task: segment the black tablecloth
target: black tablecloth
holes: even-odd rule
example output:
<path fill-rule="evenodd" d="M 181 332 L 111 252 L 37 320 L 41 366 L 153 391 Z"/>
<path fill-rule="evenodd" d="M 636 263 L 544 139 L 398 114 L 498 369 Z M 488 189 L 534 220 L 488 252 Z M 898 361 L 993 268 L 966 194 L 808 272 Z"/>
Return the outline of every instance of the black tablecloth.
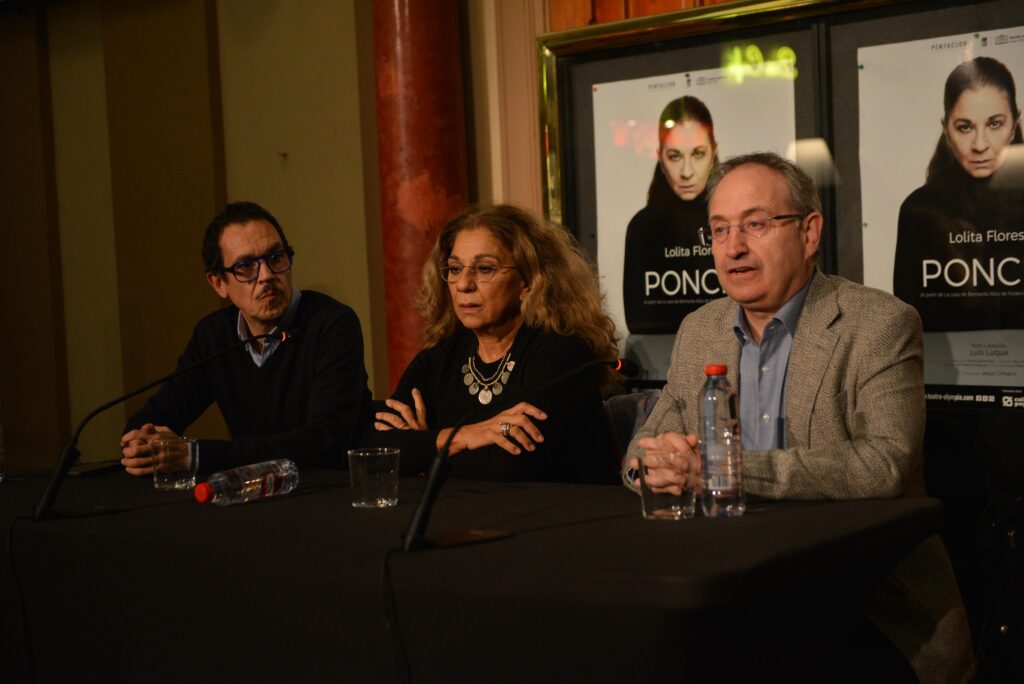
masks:
<path fill-rule="evenodd" d="M 942 509 L 932 499 L 907 499 L 817 503 L 752 503 L 743 518 L 668 522 L 642 520 L 637 496 L 617 486 L 451 481 L 438 498 L 430 529 L 501 528 L 514 536 L 490 543 L 391 555 L 390 566 L 402 642 L 415 680 L 631 680 L 667 672 L 698 681 L 716 674 L 750 675 L 778 668 L 814 676 L 848 655 L 844 647 L 865 598 L 902 552 L 939 529 Z M 27 519 L 46 482 L 39 478 L 0 484 L 0 510 L 10 546 L 0 564 L 3 658 L 13 682 L 29 678 L 29 652 L 38 681 L 389 680 L 393 675 L 393 648 L 385 624 L 380 577 L 384 553 L 399 545 L 424 481 L 402 480 L 399 507 L 383 510 L 353 510 L 346 472 L 306 471 L 299 489 L 289 496 L 229 508 L 196 505 L 189 494 L 154 492 L 150 481 L 118 473 L 67 481 L 55 508 L 63 517 L 38 523 Z"/>

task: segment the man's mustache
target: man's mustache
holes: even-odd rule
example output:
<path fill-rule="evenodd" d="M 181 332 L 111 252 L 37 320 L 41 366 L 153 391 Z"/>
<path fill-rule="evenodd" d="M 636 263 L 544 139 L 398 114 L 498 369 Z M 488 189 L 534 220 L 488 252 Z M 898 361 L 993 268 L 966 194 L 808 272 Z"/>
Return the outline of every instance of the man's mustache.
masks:
<path fill-rule="evenodd" d="M 269 294 L 278 295 L 282 295 L 282 290 L 277 287 L 272 285 L 268 285 L 262 289 L 257 292 L 256 297 L 258 299 L 263 297 Z"/>

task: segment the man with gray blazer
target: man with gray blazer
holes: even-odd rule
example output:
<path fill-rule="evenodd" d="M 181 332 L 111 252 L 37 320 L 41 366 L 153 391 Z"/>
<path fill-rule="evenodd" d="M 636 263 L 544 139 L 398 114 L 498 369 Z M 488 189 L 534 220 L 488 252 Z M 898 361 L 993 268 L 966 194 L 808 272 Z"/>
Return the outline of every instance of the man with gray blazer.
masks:
<path fill-rule="evenodd" d="M 915 310 L 888 294 L 822 273 L 815 267 L 824 219 L 813 182 L 797 165 L 769 152 L 736 157 L 719 166 L 708 182 L 709 220 L 700 237 L 713 251 L 718 277 L 728 297 L 710 302 L 684 319 L 676 335 L 667 382 L 651 415 L 630 443 L 623 473 L 625 483 L 635 490 L 636 457 L 645 450 L 678 454 L 668 467 L 645 470 L 645 480 L 655 488 L 699 487 L 698 402 L 707 364 L 727 364 L 729 380 L 739 389 L 746 492 L 779 499 L 854 499 L 923 494 L 924 400 L 921 321 Z M 966 617 L 944 547 L 937 536 L 923 542 L 898 563 L 867 609 L 868 616 L 907 658 L 921 682 L 963 682 L 970 678 L 974 668 Z"/>

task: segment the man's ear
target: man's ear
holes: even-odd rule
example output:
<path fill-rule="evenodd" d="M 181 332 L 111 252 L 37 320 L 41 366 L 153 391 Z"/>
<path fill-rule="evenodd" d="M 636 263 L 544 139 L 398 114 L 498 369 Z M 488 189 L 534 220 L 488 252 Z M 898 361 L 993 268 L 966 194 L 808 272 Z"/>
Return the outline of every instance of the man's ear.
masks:
<path fill-rule="evenodd" d="M 228 286 L 225 274 L 216 272 L 207 272 L 206 276 L 210 285 L 219 296 L 224 299 L 228 299 Z"/>
<path fill-rule="evenodd" d="M 806 228 L 805 257 L 809 257 L 818 253 L 823 227 L 823 216 L 817 212 L 813 212 L 806 218 Z"/>

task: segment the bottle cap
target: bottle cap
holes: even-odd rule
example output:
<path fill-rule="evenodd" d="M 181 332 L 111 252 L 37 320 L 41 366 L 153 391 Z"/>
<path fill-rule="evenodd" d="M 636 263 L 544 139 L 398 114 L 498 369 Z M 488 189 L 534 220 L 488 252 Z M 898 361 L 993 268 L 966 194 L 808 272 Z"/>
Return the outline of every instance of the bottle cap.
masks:
<path fill-rule="evenodd" d="M 197 485 L 194 489 L 194 497 L 197 502 L 202 503 L 208 503 L 213 497 L 214 492 L 212 487 L 208 482 L 204 482 Z"/>
<path fill-rule="evenodd" d="M 710 364 L 705 367 L 705 376 L 721 375 L 725 375 L 727 372 L 727 366 L 719 364 Z"/>

